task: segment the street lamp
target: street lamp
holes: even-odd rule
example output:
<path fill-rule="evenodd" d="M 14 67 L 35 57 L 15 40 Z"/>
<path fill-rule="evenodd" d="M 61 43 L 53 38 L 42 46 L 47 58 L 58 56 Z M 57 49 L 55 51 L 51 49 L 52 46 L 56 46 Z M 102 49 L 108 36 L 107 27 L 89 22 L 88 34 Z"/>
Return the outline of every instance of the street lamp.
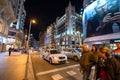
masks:
<path fill-rule="evenodd" d="M 29 50 L 29 43 L 30 37 L 31 25 L 32 23 L 36 23 L 36 21 L 34 20 L 30 20 L 29 29 L 28 37 L 27 44 L 28 55 L 26 65 L 25 78 L 24 80 L 29 80 L 27 79 L 28 75 L 27 77 L 28 74 L 27 74 L 29 66 L 29 61 L 30 63 L 29 59 L 30 55 Z"/>
<path fill-rule="evenodd" d="M 81 39 L 80 41 L 81 36 L 80 35 L 80 31 L 77 31 L 78 37 L 78 44 L 80 47 L 81 43 Z"/>
<path fill-rule="evenodd" d="M 32 22 L 34 24 L 37 22 L 34 20 L 30 20 L 29 29 L 28 37 L 27 46 L 28 51 L 29 49 L 29 44 L 30 36 L 31 26 Z"/>

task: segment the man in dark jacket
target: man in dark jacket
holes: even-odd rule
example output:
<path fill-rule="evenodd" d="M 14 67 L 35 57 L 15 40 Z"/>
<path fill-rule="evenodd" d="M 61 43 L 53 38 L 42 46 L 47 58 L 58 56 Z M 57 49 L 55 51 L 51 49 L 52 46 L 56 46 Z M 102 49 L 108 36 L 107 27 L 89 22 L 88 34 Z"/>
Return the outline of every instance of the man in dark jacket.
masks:
<path fill-rule="evenodd" d="M 95 59 L 94 60 L 93 54 L 89 49 L 87 44 L 83 44 L 82 47 L 82 51 L 83 49 L 82 55 L 80 59 L 80 63 L 79 61 L 80 65 L 80 71 L 83 71 L 83 80 L 88 80 L 90 74 L 91 68 L 91 67 L 94 63 Z"/>
<path fill-rule="evenodd" d="M 107 74 L 103 75 L 103 77 L 107 77 L 108 79 L 109 80 L 120 80 L 120 64 L 117 59 L 116 59 L 110 55 L 110 49 L 107 47 L 101 47 L 100 50 L 99 54 L 98 52 L 99 58 L 103 59 L 101 60 L 103 61 L 99 62 L 103 64 L 97 64 L 101 66 L 97 66 L 99 67 L 97 71 L 97 74 L 98 72 L 100 79 L 102 76 L 101 69 L 105 71 L 106 73 Z M 103 80 L 105 80 L 104 78 Z"/>
<path fill-rule="evenodd" d="M 10 46 L 9 51 L 9 57 L 11 54 L 12 48 Z"/>

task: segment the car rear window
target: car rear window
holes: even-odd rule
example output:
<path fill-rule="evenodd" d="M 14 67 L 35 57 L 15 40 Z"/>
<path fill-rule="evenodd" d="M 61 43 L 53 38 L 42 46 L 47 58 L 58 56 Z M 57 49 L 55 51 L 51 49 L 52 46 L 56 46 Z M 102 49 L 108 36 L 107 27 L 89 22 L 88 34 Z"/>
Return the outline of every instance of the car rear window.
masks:
<path fill-rule="evenodd" d="M 51 50 L 50 53 L 53 54 L 60 54 L 60 52 L 56 50 Z"/>

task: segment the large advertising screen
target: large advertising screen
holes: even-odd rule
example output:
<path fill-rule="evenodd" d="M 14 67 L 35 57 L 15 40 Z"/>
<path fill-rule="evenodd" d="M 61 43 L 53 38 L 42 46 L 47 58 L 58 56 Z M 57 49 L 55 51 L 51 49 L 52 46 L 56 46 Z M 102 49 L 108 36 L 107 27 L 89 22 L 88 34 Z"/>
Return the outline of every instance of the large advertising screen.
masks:
<path fill-rule="evenodd" d="M 118 0 L 97 0 L 87 6 L 84 10 L 83 15 L 83 33 L 84 33 L 86 37 L 90 37 L 102 35 L 115 33 L 120 32 L 120 1 Z"/>

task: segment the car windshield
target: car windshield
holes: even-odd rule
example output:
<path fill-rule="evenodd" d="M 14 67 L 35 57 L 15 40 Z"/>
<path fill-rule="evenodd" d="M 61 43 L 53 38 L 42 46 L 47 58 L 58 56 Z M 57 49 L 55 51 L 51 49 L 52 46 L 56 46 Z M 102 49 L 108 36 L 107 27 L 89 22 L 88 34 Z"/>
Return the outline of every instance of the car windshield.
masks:
<path fill-rule="evenodd" d="M 74 48 L 73 51 L 77 53 L 81 52 L 81 50 L 76 48 Z"/>
<path fill-rule="evenodd" d="M 51 50 L 50 53 L 53 54 L 60 54 L 60 52 L 56 50 Z"/>
<path fill-rule="evenodd" d="M 73 50 L 71 49 L 66 49 L 63 51 L 71 52 Z"/>

